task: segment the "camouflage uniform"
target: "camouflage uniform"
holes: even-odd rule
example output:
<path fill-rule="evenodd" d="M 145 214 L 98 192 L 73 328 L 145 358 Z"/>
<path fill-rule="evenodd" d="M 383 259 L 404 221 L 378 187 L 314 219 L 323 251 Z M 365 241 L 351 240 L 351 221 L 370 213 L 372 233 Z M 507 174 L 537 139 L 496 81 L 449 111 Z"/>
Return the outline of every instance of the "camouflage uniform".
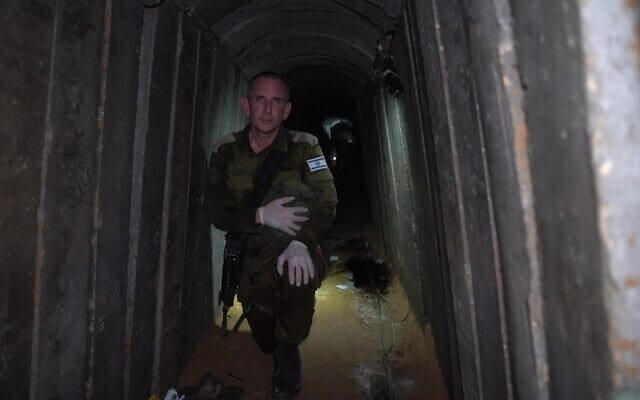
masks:
<path fill-rule="evenodd" d="M 230 134 L 222 138 L 215 144 L 210 161 L 208 178 L 211 220 L 215 227 L 228 232 L 247 233 L 247 249 L 239 281 L 238 298 L 248 312 L 247 317 L 255 340 L 263 351 L 271 353 L 278 343 L 299 344 L 308 336 L 312 321 L 315 302 L 314 294 L 322 277 L 324 264 L 315 252 L 316 246 L 329 227 L 334 217 L 337 200 L 332 174 L 328 168 L 319 167 L 313 161 L 323 154 L 316 138 L 308 133 L 289 131 L 282 128 L 271 146 L 256 155 L 250 147 L 248 126 L 242 131 Z M 272 148 L 288 153 L 272 183 L 272 193 L 280 191 L 283 195 L 292 194 L 289 189 L 302 186 L 310 188 L 316 196 L 305 205 L 310 211 L 308 215 L 309 219 L 295 237 L 288 237 L 284 244 L 278 244 L 268 240 L 264 227 L 255 223 L 255 208 L 252 204 L 255 178 L 258 167 Z M 316 272 L 316 278 L 308 284 L 299 287 L 289 284 L 287 269 L 282 277 L 276 273 L 276 259 L 292 239 L 303 242 L 309 249 Z M 263 203 L 273 199 L 267 194 Z"/>

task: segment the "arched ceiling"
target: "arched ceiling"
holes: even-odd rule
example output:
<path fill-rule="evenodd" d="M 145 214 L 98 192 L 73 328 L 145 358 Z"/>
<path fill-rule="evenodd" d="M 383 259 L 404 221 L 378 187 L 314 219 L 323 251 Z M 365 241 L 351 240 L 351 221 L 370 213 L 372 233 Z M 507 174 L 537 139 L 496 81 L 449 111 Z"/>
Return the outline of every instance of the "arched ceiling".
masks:
<path fill-rule="evenodd" d="M 308 87 L 311 81 L 316 85 L 340 86 L 350 95 L 357 96 L 367 82 L 367 73 L 375 54 L 377 41 L 396 26 L 402 7 L 402 0 L 194 0 L 189 9 L 221 42 L 248 78 L 267 68 L 288 75 L 293 91 Z"/>

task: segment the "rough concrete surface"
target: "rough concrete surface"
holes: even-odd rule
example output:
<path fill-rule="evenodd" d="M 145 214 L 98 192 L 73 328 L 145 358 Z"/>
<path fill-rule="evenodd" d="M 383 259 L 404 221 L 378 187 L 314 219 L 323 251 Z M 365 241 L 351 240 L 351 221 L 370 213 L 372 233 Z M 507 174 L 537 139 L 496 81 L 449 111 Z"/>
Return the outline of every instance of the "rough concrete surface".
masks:
<path fill-rule="evenodd" d="M 613 381 L 620 396 L 629 395 L 640 396 L 640 313 L 640 251 L 640 193 L 637 189 L 640 185 L 640 58 L 640 3 L 636 1 L 592 1 L 582 4 L 580 8 L 581 30 L 589 115 L 589 135 L 598 204 L 598 227 L 604 259 L 604 268 L 601 278 L 605 284 L 606 304 L 608 308 L 609 342 L 614 362 Z"/>

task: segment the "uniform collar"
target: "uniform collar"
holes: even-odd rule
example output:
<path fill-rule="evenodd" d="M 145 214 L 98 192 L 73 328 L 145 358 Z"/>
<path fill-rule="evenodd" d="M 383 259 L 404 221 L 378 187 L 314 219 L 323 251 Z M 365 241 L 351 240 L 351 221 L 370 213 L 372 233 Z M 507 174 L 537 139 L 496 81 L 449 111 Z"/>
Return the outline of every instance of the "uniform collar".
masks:
<path fill-rule="evenodd" d="M 287 129 L 281 126 L 277 136 L 268 148 L 257 154 L 266 154 L 268 151 L 273 150 L 284 152 L 286 153 L 288 150 L 288 139 L 289 137 Z M 244 148 L 251 154 L 255 154 L 251 148 L 249 137 L 249 133 L 251 125 L 249 123 L 243 130 L 242 140 Z"/>
<path fill-rule="evenodd" d="M 288 130 L 281 126 L 278 134 L 276 138 L 268 148 L 270 150 L 274 150 L 284 152 L 286 153 L 288 149 L 288 140 L 289 136 L 288 134 Z"/>

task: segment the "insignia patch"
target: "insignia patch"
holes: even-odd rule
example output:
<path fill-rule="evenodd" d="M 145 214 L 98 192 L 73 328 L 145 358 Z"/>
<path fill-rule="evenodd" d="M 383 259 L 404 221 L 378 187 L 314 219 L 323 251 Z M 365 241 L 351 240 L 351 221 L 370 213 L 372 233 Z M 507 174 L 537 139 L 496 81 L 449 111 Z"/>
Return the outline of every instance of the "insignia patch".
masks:
<path fill-rule="evenodd" d="M 309 167 L 311 172 L 315 172 L 320 170 L 327 169 L 328 167 L 324 156 L 318 156 L 307 160 L 307 163 Z"/>

